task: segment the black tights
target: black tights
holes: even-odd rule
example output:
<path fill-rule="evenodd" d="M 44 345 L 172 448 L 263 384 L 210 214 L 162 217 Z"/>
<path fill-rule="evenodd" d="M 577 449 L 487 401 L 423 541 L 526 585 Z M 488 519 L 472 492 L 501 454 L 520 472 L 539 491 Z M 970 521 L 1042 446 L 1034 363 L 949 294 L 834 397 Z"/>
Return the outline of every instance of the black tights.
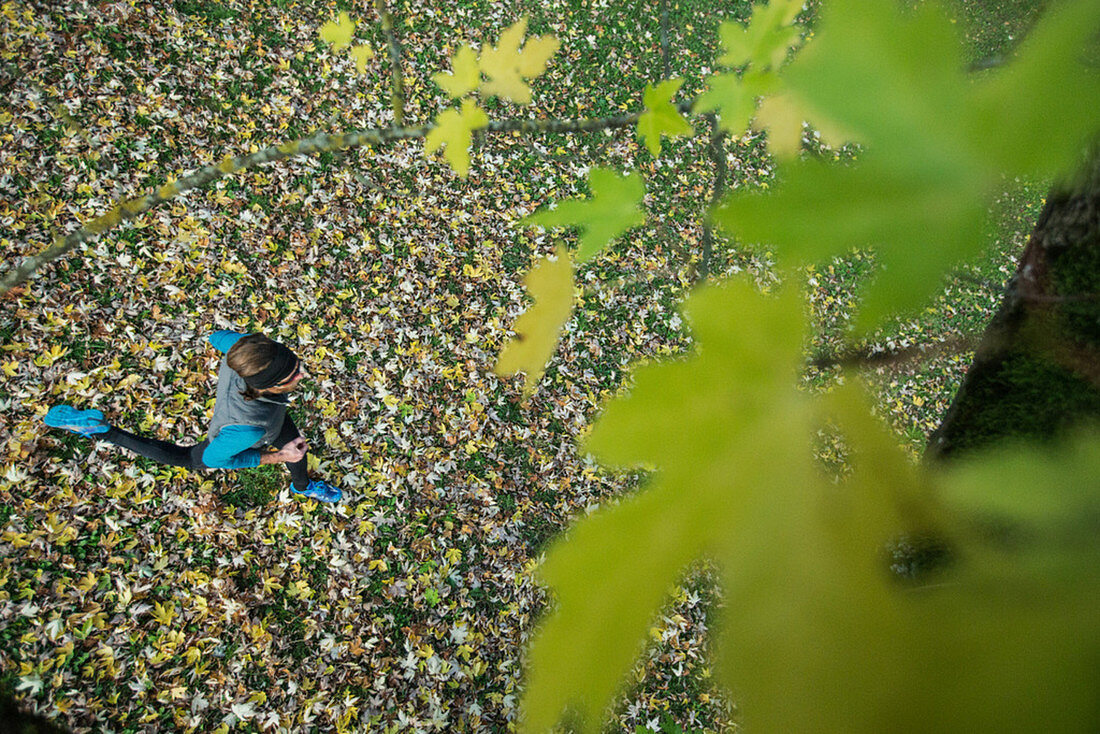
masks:
<path fill-rule="evenodd" d="M 154 438 L 139 436 L 112 426 L 107 432 L 92 436 L 127 449 L 139 455 L 160 463 L 195 470 L 211 469 L 201 461 L 203 453 L 209 443 L 209 439 L 193 446 L 181 446 Z M 309 483 L 307 469 L 307 456 L 296 462 L 287 464 L 294 487 L 303 491 Z M 301 434 L 288 414 L 284 420 L 280 434 L 270 443 L 279 450 Z"/>

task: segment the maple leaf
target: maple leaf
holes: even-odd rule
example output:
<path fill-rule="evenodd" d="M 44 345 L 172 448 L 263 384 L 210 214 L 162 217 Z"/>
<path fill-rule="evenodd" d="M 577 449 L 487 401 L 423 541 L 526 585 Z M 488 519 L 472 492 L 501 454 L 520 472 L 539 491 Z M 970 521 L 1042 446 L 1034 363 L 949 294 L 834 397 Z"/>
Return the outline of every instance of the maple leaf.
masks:
<path fill-rule="evenodd" d="M 464 179 L 468 174 L 469 166 L 469 150 L 472 140 L 473 131 L 488 125 L 488 117 L 471 99 L 465 99 L 462 104 L 461 111 L 451 108 L 440 113 L 435 122 L 436 126 L 428 132 L 425 138 L 425 153 L 431 153 L 446 145 L 445 157 L 455 172 Z"/>
<path fill-rule="evenodd" d="M 322 25 L 319 32 L 320 38 L 324 41 L 333 45 L 334 50 L 339 50 L 350 45 L 357 23 L 351 19 L 347 12 L 340 12 L 335 21 L 331 20 Z"/>
<path fill-rule="evenodd" d="M 693 360 L 637 368 L 629 396 L 607 404 L 585 447 L 604 462 L 618 466 L 649 465 L 658 470 L 652 484 L 637 495 L 596 513 L 572 527 L 568 540 L 551 547 L 540 574 L 556 593 L 557 611 L 539 631 L 531 653 L 531 669 L 524 711 L 530 731 L 551 729 L 564 705 L 576 705 L 585 717 L 586 729 L 592 730 L 629 669 L 653 616 L 688 563 L 709 549 L 722 549 L 729 538 L 750 529 L 760 514 L 772 512 L 777 495 L 786 509 L 791 492 L 813 485 L 807 438 L 809 416 L 794 385 L 801 358 L 801 304 L 793 290 L 773 299 L 762 295 L 744 280 L 725 287 L 707 287 L 693 294 L 684 307 L 699 349 Z"/>
<path fill-rule="evenodd" d="M 19 678 L 19 682 L 16 686 L 16 691 L 29 691 L 31 696 L 37 696 L 44 687 L 44 683 L 38 675 L 32 676 L 24 676 Z"/>
<path fill-rule="evenodd" d="M 637 133 L 645 142 L 651 154 L 655 157 L 659 156 L 661 149 L 661 134 L 672 136 L 693 134 L 694 129 L 671 101 L 683 83 L 683 79 L 672 79 L 660 83 L 655 87 L 651 84 L 647 84 L 643 97 L 643 102 L 646 108 L 639 118 L 637 125 Z"/>
<path fill-rule="evenodd" d="M 163 604 L 155 601 L 154 606 L 155 611 L 152 616 L 159 624 L 166 627 L 171 625 L 175 615 L 175 611 L 174 607 L 171 603 Z"/>
<path fill-rule="evenodd" d="M 760 129 L 766 129 L 768 133 L 767 143 L 769 151 L 777 158 L 788 159 L 795 158 L 802 148 L 803 116 L 802 112 L 789 94 L 776 94 L 763 100 L 759 108 L 754 126 Z"/>
<path fill-rule="evenodd" d="M 741 137 L 756 113 L 758 97 L 775 92 L 778 86 L 778 77 L 770 72 L 748 72 L 741 76 L 733 73 L 715 74 L 708 78 L 708 89 L 697 97 L 694 110 L 698 112 L 719 111 L 720 126 L 735 138 Z"/>
<path fill-rule="evenodd" d="M 645 194 L 644 184 L 640 175 L 633 173 L 621 177 L 609 169 L 594 168 L 589 171 L 589 187 L 593 196 L 589 199 L 575 199 L 558 202 L 556 209 L 544 209 L 523 219 L 521 223 L 549 227 L 577 227 L 583 230 L 577 255 L 578 262 L 584 262 L 595 256 L 610 242 L 628 230 L 644 223 L 646 214 L 639 205 Z"/>
<path fill-rule="evenodd" d="M 556 348 L 562 328 L 571 315 L 573 306 L 573 270 L 568 251 L 563 247 L 558 247 L 555 260 L 543 257 L 525 277 L 525 288 L 535 303 L 516 320 L 513 328 L 517 335 L 503 347 L 494 369 L 495 374 L 506 376 L 522 371 L 526 373 L 525 379 L 524 398 L 530 397 L 545 370 L 545 366 Z"/>
<path fill-rule="evenodd" d="M 780 67 L 790 48 L 798 42 L 801 29 L 791 24 L 802 8 L 802 0 L 773 0 L 767 4 L 755 4 L 749 24 L 745 27 L 730 21 L 722 22 L 719 27 L 719 35 L 725 51 L 718 61 L 728 68 L 751 67 L 757 70 Z"/>
<path fill-rule="evenodd" d="M 476 53 L 469 45 L 462 45 L 454 54 L 451 59 L 452 73 L 436 73 L 432 77 L 436 84 L 446 91 L 451 98 L 458 98 L 476 89 L 480 78 L 480 70 Z"/>
<path fill-rule="evenodd" d="M 555 37 L 548 35 L 528 39 L 521 52 L 519 46 L 526 31 L 527 21 L 525 16 L 502 33 L 497 46 L 483 49 L 480 58 L 480 67 L 488 79 L 482 86 L 482 94 L 500 96 L 520 104 L 531 104 L 531 91 L 524 79 L 537 77 L 545 70 L 548 60 L 559 49 L 559 42 Z"/>
<path fill-rule="evenodd" d="M 366 69 L 366 65 L 367 61 L 374 57 L 374 52 L 368 45 L 355 45 L 350 48 L 350 53 L 355 62 L 358 73 L 364 73 Z"/>
<path fill-rule="evenodd" d="M 1094 100 L 1100 97 L 1100 81 L 1085 73 L 1076 55 L 1100 19 L 1100 5 L 1082 0 L 1061 5 L 1038 22 L 1035 43 L 1025 46 L 1012 68 L 989 80 L 975 82 L 965 76 L 957 42 L 948 18 L 927 4 L 904 20 L 889 6 L 870 0 L 843 0 L 829 6 L 816 39 L 787 69 L 784 78 L 800 104 L 805 104 L 856 135 L 867 149 L 854 167 L 832 167 L 808 160 L 780 170 L 781 187 L 768 197 L 731 194 L 715 214 L 715 219 L 744 242 L 768 242 L 789 262 L 812 262 L 844 254 L 854 247 L 875 247 L 878 269 L 861 306 L 857 325 L 865 330 L 879 323 L 889 313 L 914 309 L 940 286 L 940 276 L 982 248 L 981 228 L 988 207 L 1007 175 L 1046 175 L 1066 164 L 1094 125 Z M 1039 115 L 1030 108 L 1050 109 L 1042 99 L 1047 91 L 1059 99 L 1059 115 Z M 1012 136 L 1013 145 L 1002 146 L 1003 136 Z M 1030 95 L 1028 106 L 1017 103 Z M 855 32 L 862 42 L 851 42 Z"/>

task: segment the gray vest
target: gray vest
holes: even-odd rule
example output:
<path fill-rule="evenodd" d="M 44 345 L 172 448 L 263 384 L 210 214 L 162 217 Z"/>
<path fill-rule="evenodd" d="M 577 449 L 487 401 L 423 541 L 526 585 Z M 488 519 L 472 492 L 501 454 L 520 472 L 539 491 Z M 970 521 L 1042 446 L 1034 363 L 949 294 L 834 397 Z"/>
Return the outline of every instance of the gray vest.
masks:
<path fill-rule="evenodd" d="M 265 433 L 251 448 L 259 448 L 269 444 L 279 435 L 283 425 L 288 401 L 285 395 L 262 396 L 252 400 L 245 400 L 241 394 L 247 386 L 242 377 L 227 365 L 227 359 L 223 357 L 219 370 L 215 404 L 208 434 L 209 440 L 213 441 L 226 425 L 245 425 L 263 428 Z"/>

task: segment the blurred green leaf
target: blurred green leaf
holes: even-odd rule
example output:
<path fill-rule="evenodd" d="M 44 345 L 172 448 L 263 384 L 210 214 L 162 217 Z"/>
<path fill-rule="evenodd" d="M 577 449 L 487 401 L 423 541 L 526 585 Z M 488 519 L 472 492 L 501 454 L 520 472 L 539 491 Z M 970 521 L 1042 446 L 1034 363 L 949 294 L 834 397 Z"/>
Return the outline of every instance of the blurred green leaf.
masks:
<path fill-rule="evenodd" d="M 943 161 L 940 170 L 923 171 L 919 165 L 901 169 L 882 161 L 876 153 L 868 152 L 856 166 L 838 167 L 818 160 L 779 167 L 780 186 L 774 195 L 733 195 L 724 202 L 714 217 L 726 227 L 738 233 L 739 240 L 746 243 L 766 243 L 777 246 L 780 254 L 790 262 L 815 262 L 842 254 L 859 245 L 876 244 L 876 275 L 861 304 L 859 323 L 868 328 L 893 311 L 917 308 L 936 287 L 947 265 L 974 256 L 983 245 L 980 235 L 988 195 L 983 188 L 991 184 L 977 172 Z"/>
<path fill-rule="evenodd" d="M 341 11 L 335 20 L 331 20 L 322 25 L 319 31 L 320 38 L 324 41 L 333 45 L 334 50 L 339 50 L 350 45 L 357 23 L 351 19 L 348 13 Z"/>
<path fill-rule="evenodd" d="M 1097 731 L 1100 727 L 1096 662 L 1100 657 L 1100 625 L 1097 614 L 1100 584 L 1100 434 L 1092 430 L 1061 447 L 1016 446 L 973 458 L 941 477 L 942 496 L 948 508 L 965 521 L 954 534 L 960 564 L 948 583 L 921 597 L 920 611 L 928 623 L 924 628 L 928 648 L 939 653 L 929 664 L 926 686 L 935 705 L 927 719 L 928 730 L 985 731 Z"/>
<path fill-rule="evenodd" d="M 735 22 L 725 21 L 719 25 L 719 33 L 725 53 L 717 60 L 728 68 L 739 68 L 748 66 L 756 70 L 775 68 L 782 64 L 790 48 L 796 44 L 800 37 L 800 29 L 792 24 L 794 19 L 802 9 L 802 0 L 773 0 L 767 4 L 755 4 L 749 24 L 743 27 Z"/>
<path fill-rule="evenodd" d="M 745 282 L 703 290 L 691 297 L 685 307 L 700 350 L 692 361 L 638 368 L 630 395 L 610 402 L 585 446 L 605 462 L 620 465 L 646 464 L 658 469 L 653 485 L 643 492 L 576 525 L 568 539 L 551 550 L 541 572 L 556 594 L 558 610 L 539 632 L 532 652 L 530 681 L 525 708 L 529 729 L 539 732 L 554 724 L 565 705 L 577 706 L 589 731 L 594 729 L 637 653 L 653 616 L 687 563 L 709 549 L 723 554 L 731 538 L 754 527 L 760 516 L 787 510 L 788 503 L 772 504 L 776 496 L 785 497 L 794 487 L 802 491 L 813 481 L 807 426 L 809 416 L 803 397 L 792 387 L 801 356 L 801 306 L 793 291 L 767 298 Z"/>
<path fill-rule="evenodd" d="M 872 0 L 838 0 L 826 8 L 817 37 L 786 70 L 783 77 L 800 103 L 855 134 L 867 150 L 853 167 L 827 166 L 809 160 L 781 170 L 781 184 L 769 199 L 733 193 L 714 214 L 716 220 L 743 241 L 776 244 L 780 257 L 798 264 L 840 255 L 855 247 L 874 247 L 880 267 L 876 280 L 870 285 L 858 324 L 865 329 L 877 324 L 889 313 L 914 309 L 939 287 L 941 275 L 979 250 L 982 220 L 1006 175 L 1046 175 L 1065 166 L 1096 126 L 1100 79 L 1078 63 L 1085 39 L 1100 28 L 1100 3 L 1078 0 L 1063 5 L 1041 20 L 1017 62 L 983 81 L 966 78 L 952 24 L 934 4 L 923 4 L 904 19 L 891 4 Z"/>
<path fill-rule="evenodd" d="M 608 169 L 594 168 L 589 171 L 589 185 L 592 195 L 590 199 L 575 199 L 558 202 L 556 208 L 541 210 L 521 220 L 523 224 L 551 227 L 577 227 L 583 230 L 577 255 L 578 262 L 584 262 L 595 256 L 610 242 L 631 228 L 639 226 L 645 222 L 645 212 L 640 205 L 645 193 L 644 184 L 640 175 L 636 173 L 620 176 Z"/>
<path fill-rule="evenodd" d="M 656 158 L 660 155 L 662 135 L 674 136 L 694 134 L 694 129 L 671 101 L 683 83 L 683 79 L 673 79 L 662 82 L 655 87 L 651 84 L 647 84 L 643 97 L 643 102 L 646 109 L 641 115 L 637 124 L 638 135 L 642 138 L 651 154 Z"/>
<path fill-rule="evenodd" d="M 757 98 L 777 91 L 779 84 L 778 77 L 770 72 L 759 73 L 749 72 L 741 76 L 733 73 L 715 74 L 707 79 L 708 89 L 697 97 L 694 112 L 718 111 L 722 128 L 736 138 L 744 133 L 756 112 Z"/>
<path fill-rule="evenodd" d="M 453 99 L 461 97 L 477 88 L 480 77 L 480 71 L 477 55 L 470 46 L 463 44 L 454 54 L 451 59 L 452 73 L 437 73 L 432 76 L 433 80 Z"/>
<path fill-rule="evenodd" d="M 559 49 L 559 42 L 555 37 L 548 35 L 528 39 L 521 50 L 520 46 L 527 27 L 527 18 L 522 18 L 502 33 L 496 47 L 488 46 L 481 51 L 480 68 L 488 78 L 481 90 L 484 95 L 497 95 L 521 104 L 531 104 L 531 91 L 524 78 L 533 78 L 542 74 L 550 58 Z"/>

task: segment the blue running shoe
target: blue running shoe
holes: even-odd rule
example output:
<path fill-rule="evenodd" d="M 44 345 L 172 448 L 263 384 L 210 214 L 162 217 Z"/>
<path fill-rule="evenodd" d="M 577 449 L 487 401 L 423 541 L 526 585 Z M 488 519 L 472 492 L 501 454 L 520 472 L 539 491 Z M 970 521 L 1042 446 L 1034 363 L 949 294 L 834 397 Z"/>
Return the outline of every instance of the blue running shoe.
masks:
<path fill-rule="evenodd" d="M 308 485 L 304 490 L 299 490 L 291 485 L 291 491 L 295 494 L 324 502 L 334 503 L 339 502 L 342 498 L 342 494 L 341 490 L 321 480 L 311 480 Z"/>
<path fill-rule="evenodd" d="M 66 430 L 86 436 L 107 432 L 111 428 L 104 421 L 104 414 L 100 411 L 95 409 L 79 410 L 67 405 L 52 406 L 43 419 L 46 425 Z"/>

